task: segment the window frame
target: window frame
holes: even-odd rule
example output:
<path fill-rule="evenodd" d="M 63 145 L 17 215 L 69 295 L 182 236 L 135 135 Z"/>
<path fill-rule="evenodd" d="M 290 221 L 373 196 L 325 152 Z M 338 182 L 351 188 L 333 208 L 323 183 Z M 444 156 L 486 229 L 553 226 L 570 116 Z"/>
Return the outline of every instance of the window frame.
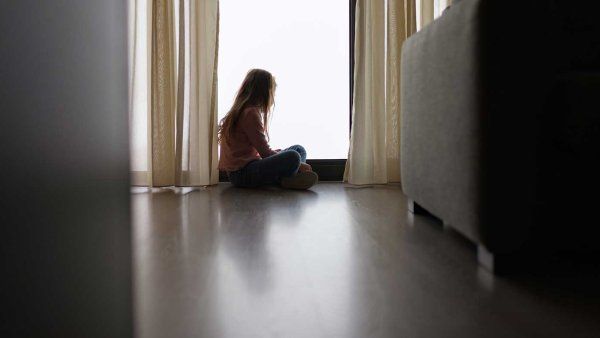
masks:
<path fill-rule="evenodd" d="M 343 178 L 347 159 L 308 159 L 307 162 L 319 176 L 319 181 L 343 181 Z M 352 123 L 353 98 L 354 86 L 354 69 L 355 57 L 354 59 L 355 33 L 356 0 L 349 0 L 349 131 L 350 129 L 349 136 L 351 135 Z M 219 182 L 228 182 L 229 180 L 226 172 L 220 171 L 219 176 Z"/>

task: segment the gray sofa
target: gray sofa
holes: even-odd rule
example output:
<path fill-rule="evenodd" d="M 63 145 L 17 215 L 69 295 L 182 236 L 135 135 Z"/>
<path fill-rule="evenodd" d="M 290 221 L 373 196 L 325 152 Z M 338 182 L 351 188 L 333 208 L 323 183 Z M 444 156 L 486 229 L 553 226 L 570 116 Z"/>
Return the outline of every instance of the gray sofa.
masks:
<path fill-rule="evenodd" d="M 587 199 L 586 194 L 599 195 L 600 129 L 598 98 L 600 94 L 600 29 L 593 10 L 584 4 L 572 5 L 568 1 L 526 2 L 513 5 L 498 1 L 463 0 L 450 7 L 437 19 L 407 40 L 402 49 L 401 136 L 401 170 L 403 191 L 411 200 L 409 208 L 414 211 L 428 211 L 478 245 L 478 261 L 489 269 L 498 270 L 501 258 L 532 251 L 563 249 L 598 249 L 594 225 L 585 220 L 594 214 L 597 197 Z"/>

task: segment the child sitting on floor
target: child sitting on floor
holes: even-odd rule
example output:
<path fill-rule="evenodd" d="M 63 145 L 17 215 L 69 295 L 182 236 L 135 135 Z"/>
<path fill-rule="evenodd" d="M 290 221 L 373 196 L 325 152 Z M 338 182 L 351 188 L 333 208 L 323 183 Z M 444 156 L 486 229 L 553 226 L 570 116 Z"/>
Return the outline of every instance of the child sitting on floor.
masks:
<path fill-rule="evenodd" d="M 231 183 L 235 186 L 242 187 L 256 187 L 268 184 L 278 184 L 285 188 L 294 189 L 307 189 L 317 183 L 318 176 L 306 162 L 306 151 L 301 145 L 295 145 L 283 150 L 272 150 L 267 141 L 269 115 L 274 102 L 274 94 L 276 85 L 274 77 L 267 71 L 260 69 L 253 69 L 248 72 L 237 94 L 232 107 L 221 121 L 219 128 L 220 156 L 219 163 L 219 169 L 227 172 Z"/>

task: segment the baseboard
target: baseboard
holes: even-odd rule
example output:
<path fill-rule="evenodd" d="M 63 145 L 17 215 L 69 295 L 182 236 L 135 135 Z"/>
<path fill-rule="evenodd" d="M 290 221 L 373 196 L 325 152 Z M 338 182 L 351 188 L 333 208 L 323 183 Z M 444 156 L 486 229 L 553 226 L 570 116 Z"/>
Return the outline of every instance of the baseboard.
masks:
<path fill-rule="evenodd" d="M 346 159 L 316 159 L 312 160 L 307 160 L 307 163 L 311 165 L 313 169 L 319 176 L 319 181 L 343 181 L 343 176 L 345 168 L 346 163 Z M 220 171 L 219 176 L 219 182 L 230 182 L 226 172 Z"/>

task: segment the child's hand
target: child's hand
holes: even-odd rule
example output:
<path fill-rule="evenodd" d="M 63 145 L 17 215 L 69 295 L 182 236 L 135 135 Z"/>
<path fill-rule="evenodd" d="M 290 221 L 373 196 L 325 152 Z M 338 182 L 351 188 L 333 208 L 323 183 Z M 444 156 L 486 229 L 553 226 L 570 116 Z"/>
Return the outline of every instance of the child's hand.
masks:
<path fill-rule="evenodd" d="M 299 169 L 300 172 L 308 172 L 312 171 L 312 168 L 309 164 L 305 163 L 301 163 Z"/>

